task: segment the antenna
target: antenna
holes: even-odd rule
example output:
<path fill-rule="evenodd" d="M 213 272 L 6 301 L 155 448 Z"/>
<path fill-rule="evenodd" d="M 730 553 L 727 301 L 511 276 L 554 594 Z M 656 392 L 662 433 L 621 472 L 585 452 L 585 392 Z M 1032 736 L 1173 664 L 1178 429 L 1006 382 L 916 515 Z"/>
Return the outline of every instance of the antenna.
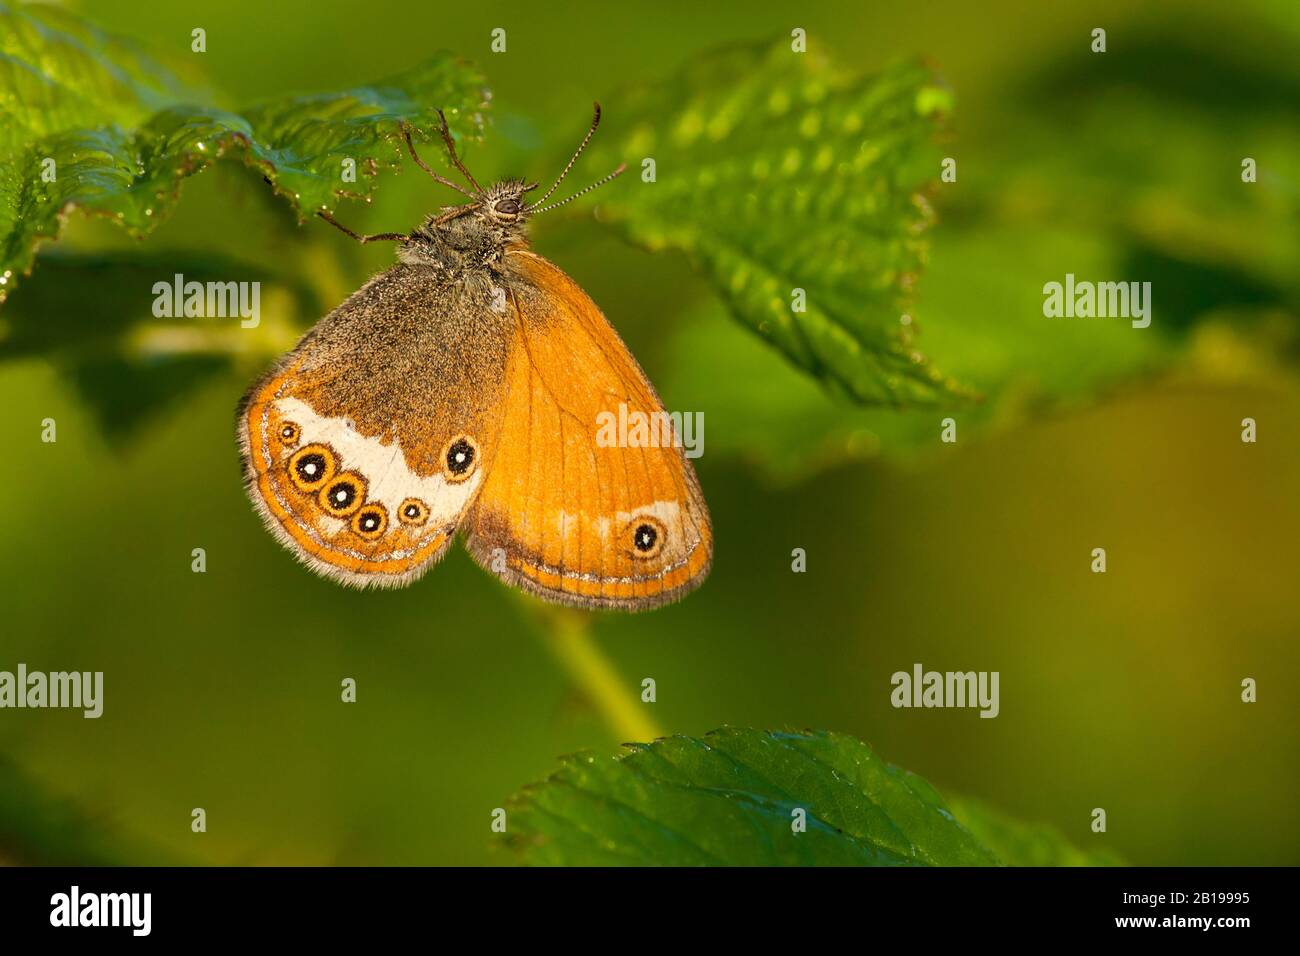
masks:
<path fill-rule="evenodd" d="M 590 128 L 579 146 L 557 179 L 544 195 L 531 206 L 535 207 L 540 206 L 553 194 L 572 168 L 589 143 L 599 125 L 601 114 L 601 109 L 599 103 L 595 101 L 593 118 Z"/>
<path fill-rule="evenodd" d="M 528 212 L 530 216 L 534 216 L 566 204 L 588 193 L 618 177 L 626 170 L 626 162 L 602 179 L 588 186 L 565 199 L 540 208 L 529 207 Z"/>

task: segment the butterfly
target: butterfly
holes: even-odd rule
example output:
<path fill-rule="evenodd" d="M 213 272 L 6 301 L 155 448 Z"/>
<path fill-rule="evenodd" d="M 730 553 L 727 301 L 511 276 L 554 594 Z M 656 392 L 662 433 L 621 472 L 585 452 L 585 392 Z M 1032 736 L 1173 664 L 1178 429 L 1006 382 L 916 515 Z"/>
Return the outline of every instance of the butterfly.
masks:
<path fill-rule="evenodd" d="M 439 175 L 419 158 L 408 126 L 401 129 L 410 157 L 425 173 L 469 198 L 461 205 L 445 206 L 409 233 L 359 235 L 322 210 L 318 215 L 359 242 L 395 241 L 398 263 L 373 278 L 320 321 L 245 394 L 237 417 L 248 496 L 271 532 L 311 569 L 345 585 L 399 587 L 415 581 L 443 556 L 458 533 L 476 562 L 510 584 L 550 601 L 593 608 L 646 609 L 677 599 L 701 584 L 711 566 L 713 537 L 704 494 L 679 440 L 628 448 L 599 438 L 602 413 L 667 414 L 650 382 L 605 316 L 573 279 L 529 248 L 527 222 L 616 178 L 625 167 L 565 199 L 546 205 L 590 142 L 601 120 L 598 103 L 590 130 L 552 186 L 536 203 L 524 199 L 539 184 L 510 179 L 482 188 L 461 161 L 441 110 L 441 139 L 468 188 Z"/>

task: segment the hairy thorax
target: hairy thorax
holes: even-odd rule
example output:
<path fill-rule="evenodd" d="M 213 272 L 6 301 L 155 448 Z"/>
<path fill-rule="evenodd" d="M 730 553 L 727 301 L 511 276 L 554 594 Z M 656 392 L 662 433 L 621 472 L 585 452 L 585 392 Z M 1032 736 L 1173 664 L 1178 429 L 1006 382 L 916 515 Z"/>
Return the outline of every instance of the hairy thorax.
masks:
<path fill-rule="evenodd" d="M 429 216 L 421 226 L 417 227 L 398 251 L 399 260 L 408 264 L 432 267 L 448 280 L 499 276 L 508 270 L 505 265 L 506 253 L 511 250 L 520 251 L 528 247 L 527 231 L 523 220 L 504 222 L 484 211 L 472 211 L 443 222 L 436 216 Z"/>

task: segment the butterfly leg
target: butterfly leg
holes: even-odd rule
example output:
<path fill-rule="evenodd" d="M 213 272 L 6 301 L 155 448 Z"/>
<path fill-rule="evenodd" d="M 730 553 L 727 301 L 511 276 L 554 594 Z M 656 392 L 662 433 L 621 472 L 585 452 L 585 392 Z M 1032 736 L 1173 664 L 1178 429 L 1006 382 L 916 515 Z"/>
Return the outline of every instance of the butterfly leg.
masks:
<path fill-rule="evenodd" d="M 459 185 L 441 176 L 431 169 L 418 155 L 413 143 L 409 126 L 402 124 L 402 133 L 412 159 L 419 167 L 435 180 L 440 183 L 454 189 L 471 198 L 476 198 L 473 194 Z"/>
<path fill-rule="evenodd" d="M 450 134 L 448 123 L 442 110 L 438 108 L 437 112 L 440 120 L 440 132 L 453 164 L 466 178 L 477 194 L 481 195 L 483 190 L 458 157 L 454 142 Z"/>
<path fill-rule="evenodd" d="M 394 241 L 405 242 L 410 238 L 406 235 L 399 233 L 384 233 L 368 235 L 359 234 L 335 220 L 328 212 L 318 211 L 317 215 L 360 243 L 366 243 L 376 241 Z"/>
<path fill-rule="evenodd" d="M 441 225 L 451 220 L 459 217 L 478 207 L 479 203 L 469 203 L 463 205 L 449 208 L 433 221 L 433 225 Z"/>

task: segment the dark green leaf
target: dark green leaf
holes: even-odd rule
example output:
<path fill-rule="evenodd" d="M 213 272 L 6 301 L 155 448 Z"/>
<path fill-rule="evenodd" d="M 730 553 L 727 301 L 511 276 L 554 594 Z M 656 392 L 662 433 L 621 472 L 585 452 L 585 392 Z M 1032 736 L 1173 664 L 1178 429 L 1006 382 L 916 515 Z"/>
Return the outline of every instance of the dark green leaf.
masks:
<path fill-rule="evenodd" d="M 508 807 L 508 837 L 527 863 L 546 865 L 993 865 L 996 857 L 955 821 L 936 792 L 924 779 L 881 761 L 864 742 L 829 732 L 797 733 L 723 729 L 699 738 L 676 736 L 634 746 L 622 757 L 572 756 L 548 781 L 525 790 Z M 794 811 L 806 810 L 806 832 L 793 832 Z"/>
<path fill-rule="evenodd" d="M 1280 381 L 1279 366 L 1300 361 L 1300 231 L 1292 227 L 1300 210 L 1300 137 L 1293 91 L 1300 88 L 1300 71 L 1283 35 L 1263 35 L 1246 23 L 1215 23 L 1174 31 L 1135 27 L 1098 70 L 1098 57 L 1070 42 L 1005 94 L 1013 102 L 999 126 L 971 123 L 952 153 L 979 158 L 955 183 L 941 184 L 934 199 L 939 218 L 914 313 L 927 356 L 982 396 L 983 401 L 899 412 L 852 408 L 809 386 L 707 313 L 680 321 L 661 383 L 665 393 L 696 404 L 712 423 L 707 451 L 742 455 L 778 481 L 798 480 L 814 468 L 852 458 L 878 456 L 908 461 L 947 449 L 938 440 L 942 417 L 957 419 L 959 443 L 1088 404 L 1157 374 L 1258 385 Z M 1062 280 L 1067 270 L 1082 278 L 1151 281 L 1154 301 L 1152 327 L 1140 331 L 1122 322 L 1060 322 L 1042 316 L 1042 284 Z M 1249 154 L 1259 163 L 1258 183 L 1242 183 L 1240 163 Z M 1224 30 L 1241 34 L 1220 43 Z M 1268 108 L 1241 110 L 1244 101 Z"/>

